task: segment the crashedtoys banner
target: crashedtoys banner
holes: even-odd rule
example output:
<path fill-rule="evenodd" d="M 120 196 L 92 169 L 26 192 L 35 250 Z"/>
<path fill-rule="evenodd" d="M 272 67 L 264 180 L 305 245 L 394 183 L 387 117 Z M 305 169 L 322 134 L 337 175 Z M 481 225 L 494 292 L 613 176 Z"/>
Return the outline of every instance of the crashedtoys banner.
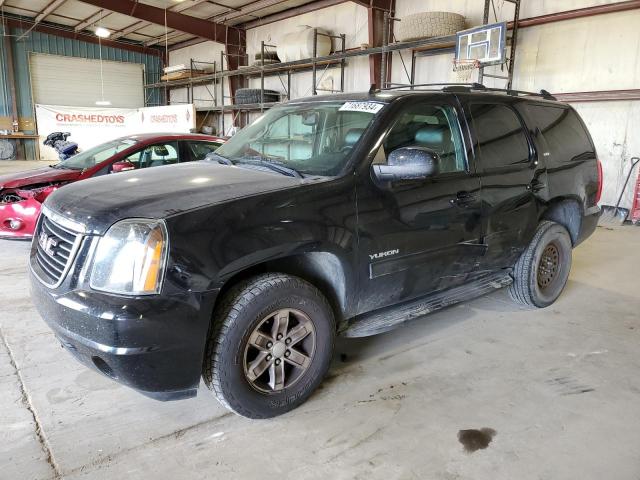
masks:
<path fill-rule="evenodd" d="M 36 105 L 36 117 L 40 139 L 40 156 L 42 160 L 57 160 L 58 156 L 54 149 L 46 146 L 42 143 L 51 132 L 71 132 L 68 140 L 78 144 L 81 151 L 116 138 L 141 133 L 188 133 L 196 127 L 194 105 L 183 105 L 152 107 L 136 109 L 79 107 Z"/>

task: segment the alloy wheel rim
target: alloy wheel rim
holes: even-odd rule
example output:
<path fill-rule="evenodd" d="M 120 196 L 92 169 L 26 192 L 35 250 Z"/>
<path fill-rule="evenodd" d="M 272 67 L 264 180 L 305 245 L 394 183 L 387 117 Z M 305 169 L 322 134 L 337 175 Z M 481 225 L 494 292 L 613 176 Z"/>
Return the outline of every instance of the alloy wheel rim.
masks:
<path fill-rule="evenodd" d="M 550 286 L 557 277 L 558 272 L 560 268 L 560 251 L 554 243 L 550 243 L 545 248 L 542 254 L 538 265 L 537 274 L 537 282 L 539 287 L 544 290 Z"/>
<path fill-rule="evenodd" d="M 280 309 L 271 313 L 261 320 L 251 333 L 247 342 L 244 353 L 243 364 L 244 376 L 252 387 L 262 393 L 278 393 L 284 389 L 292 386 L 302 378 L 311 365 L 316 347 L 316 337 L 315 326 L 307 314 L 295 309 Z"/>

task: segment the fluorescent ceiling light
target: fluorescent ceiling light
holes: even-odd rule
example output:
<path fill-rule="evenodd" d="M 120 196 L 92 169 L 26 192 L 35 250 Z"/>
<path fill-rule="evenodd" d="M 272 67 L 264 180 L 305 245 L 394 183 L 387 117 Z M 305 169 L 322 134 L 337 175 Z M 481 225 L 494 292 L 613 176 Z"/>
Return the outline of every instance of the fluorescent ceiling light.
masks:
<path fill-rule="evenodd" d="M 95 35 L 101 38 L 108 38 L 111 34 L 111 32 L 105 28 L 103 27 L 97 27 L 95 30 Z"/>
<path fill-rule="evenodd" d="M 107 100 L 100 100 L 95 102 L 95 104 L 98 106 L 110 106 L 111 104 L 111 102 Z"/>

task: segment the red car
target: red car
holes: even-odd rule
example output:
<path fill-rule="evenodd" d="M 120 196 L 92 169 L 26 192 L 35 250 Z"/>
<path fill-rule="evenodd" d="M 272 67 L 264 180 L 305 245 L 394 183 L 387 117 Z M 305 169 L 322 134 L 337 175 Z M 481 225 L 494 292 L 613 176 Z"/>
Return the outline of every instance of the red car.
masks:
<path fill-rule="evenodd" d="M 141 134 L 116 139 L 82 152 L 55 165 L 19 173 L 0 176 L 0 238 L 28 239 L 32 237 L 41 206 L 47 196 L 57 189 L 69 183 L 97 176 L 128 170 L 151 167 L 204 159 L 207 154 L 216 150 L 225 140 L 218 137 L 193 134 Z"/>

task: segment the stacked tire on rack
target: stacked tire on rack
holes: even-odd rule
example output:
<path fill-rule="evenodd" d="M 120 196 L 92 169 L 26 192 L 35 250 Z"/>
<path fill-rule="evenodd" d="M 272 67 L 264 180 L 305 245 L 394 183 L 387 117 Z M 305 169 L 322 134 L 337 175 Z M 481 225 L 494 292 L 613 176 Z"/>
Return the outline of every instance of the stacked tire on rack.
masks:
<path fill-rule="evenodd" d="M 280 60 L 276 52 L 265 51 L 263 56 L 262 52 L 255 53 L 255 60 L 251 66 L 258 66 L 269 65 L 273 64 L 280 63 Z"/>
<path fill-rule="evenodd" d="M 236 91 L 235 100 L 235 104 L 258 104 L 263 102 L 268 103 L 280 102 L 280 95 L 278 91 L 264 89 L 264 98 L 262 95 L 262 89 L 241 88 Z"/>
<path fill-rule="evenodd" d="M 404 16 L 397 25 L 396 34 L 397 39 L 402 42 L 419 40 L 428 38 L 452 35 L 457 32 L 465 29 L 465 17 L 457 13 L 445 12 L 424 12 Z"/>

